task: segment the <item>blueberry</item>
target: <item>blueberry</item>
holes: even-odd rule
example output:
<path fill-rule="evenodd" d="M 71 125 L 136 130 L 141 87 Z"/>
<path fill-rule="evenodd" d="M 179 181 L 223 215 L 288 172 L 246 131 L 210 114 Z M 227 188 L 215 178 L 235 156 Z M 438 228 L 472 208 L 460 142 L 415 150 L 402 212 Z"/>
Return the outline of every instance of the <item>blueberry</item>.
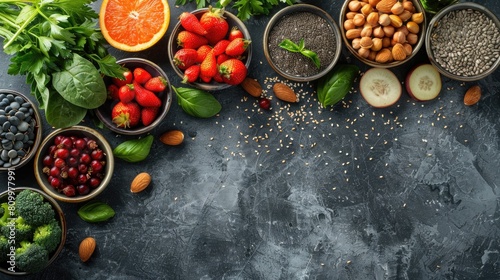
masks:
<path fill-rule="evenodd" d="M 11 125 L 10 130 L 12 133 L 17 133 L 18 131 L 17 126 L 13 125 Z"/>
<path fill-rule="evenodd" d="M 9 168 L 13 165 L 11 163 L 7 162 L 6 161 L 3 165 L 4 168 Z"/>
<path fill-rule="evenodd" d="M 29 123 L 25 122 L 26 121 L 21 121 L 17 126 L 18 131 L 21 132 L 26 132 L 29 128 L 30 127 Z"/>
<path fill-rule="evenodd" d="M 19 118 L 15 117 L 17 116 L 12 116 L 9 118 L 9 122 L 12 124 L 10 125 L 17 126 L 20 122 Z"/>
<path fill-rule="evenodd" d="M 24 134 L 20 132 L 19 131 L 16 135 L 15 133 L 15 140 L 21 141 L 25 138 L 25 134 Z"/>
<path fill-rule="evenodd" d="M 21 106 L 24 108 L 28 108 L 26 109 L 31 108 L 31 104 L 28 102 L 24 102 L 26 103 L 22 103 Z"/>
<path fill-rule="evenodd" d="M 15 100 L 15 96 L 12 94 L 7 94 L 6 98 L 10 101 L 8 102 L 13 102 Z"/>
<path fill-rule="evenodd" d="M 16 110 L 20 108 L 21 105 L 16 101 L 12 102 L 10 105 L 13 109 L 17 109 Z"/>
<path fill-rule="evenodd" d="M 23 112 L 19 111 L 18 110 L 15 114 L 16 117 L 20 120 L 24 120 L 25 118 L 25 114 Z"/>
<path fill-rule="evenodd" d="M 11 159 L 17 157 L 17 153 L 16 150 L 9 150 L 8 153 L 8 157 Z"/>
<path fill-rule="evenodd" d="M 5 139 L 8 140 L 12 141 L 15 140 L 15 134 L 11 132 L 7 132 L 5 135 Z"/>
<path fill-rule="evenodd" d="M 13 143 L 10 141 L 6 143 L 2 143 L 2 147 L 6 150 L 11 150 L 13 147 Z"/>
<path fill-rule="evenodd" d="M 4 131 L 8 131 L 11 125 L 12 124 L 8 121 L 7 121 L 3 123 L 2 126 L 2 130 Z"/>
<path fill-rule="evenodd" d="M 4 161 L 8 161 L 9 159 L 8 154 L 8 150 L 5 150 L 4 148 L 0 154 L 0 159 Z"/>
<path fill-rule="evenodd" d="M 16 96 L 15 98 L 16 99 L 14 100 L 20 104 L 24 103 L 25 102 L 24 98 L 23 98 L 20 96 Z"/>
<path fill-rule="evenodd" d="M 19 157 L 15 157 L 17 158 L 12 159 L 11 163 L 12 165 L 16 165 L 20 162 L 21 158 Z"/>
<path fill-rule="evenodd" d="M 3 114 L 4 115 L 0 115 L 0 124 L 2 124 L 6 122 L 8 118 Z"/>
<path fill-rule="evenodd" d="M 20 150 L 24 147 L 24 143 L 21 141 L 15 141 L 13 146 L 13 150 L 10 151 L 15 151 Z M 16 153 L 17 155 L 17 152 Z"/>
<path fill-rule="evenodd" d="M 26 153 L 24 150 L 19 150 L 17 151 L 18 157 L 22 158 L 23 157 L 27 154 Z"/>

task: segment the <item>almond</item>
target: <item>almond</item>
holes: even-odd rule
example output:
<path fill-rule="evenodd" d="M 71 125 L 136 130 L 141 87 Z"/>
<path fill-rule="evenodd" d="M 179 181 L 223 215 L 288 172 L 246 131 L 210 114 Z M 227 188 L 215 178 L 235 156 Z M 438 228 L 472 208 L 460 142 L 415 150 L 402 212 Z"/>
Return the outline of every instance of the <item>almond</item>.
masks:
<path fill-rule="evenodd" d="M 79 256 L 82 262 L 85 262 L 89 260 L 92 255 L 94 251 L 96 246 L 96 242 L 94 238 L 92 237 L 88 237 L 84 239 L 80 242 L 79 249 Z"/>
<path fill-rule="evenodd" d="M 391 13 L 391 10 L 394 5 L 395 4 L 399 1 L 397 0 L 382 0 L 376 4 L 376 8 L 379 12 L 386 13 L 386 14 Z"/>
<path fill-rule="evenodd" d="M 393 46 L 392 51 L 392 56 L 394 60 L 399 61 L 405 60 L 407 56 L 406 51 L 404 47 L 401 43 L 397 43 Z"/>
<path fill-rule="evenodd" d="M 133 179 L 133 180 L 130 187 L 130 191 L 133 193 L 138 193 L 142 191 L 148 187 L 151 181 L 151 177 L 148 173 L 144 172 L 140 173 Z"/>
<path fill-rule="evenodd" d="M 184 134 L 182 131 L 178 130 L 171 130 L 164 133 L 160 136 L 160 141 L 165 144 L 167 145 L 174 146 L 179 145 L 183 142 L 184 138 Z"/>
<path fill-rule="evenodd" d="M 288 102 L 293 103 L 297 102 L 297 97 L 295 93 L 291 88 L 286 85 L 282 83 L 275 83 L 273 87 L 273 91 L 274 91 L 276 97 L 281 100 L 284 101 Z"/>
<path fill-rule="evenodd" d="M 479 102 L 479 101 L 481 97 L 481 88 L 477 85 L 470 87 L 466 92 L 464 98 L 464 104 L 468 106 L 470 106 L 474 105 Z"/>
<path fill-rule="evenodd" d="M 252 78 L 248 77 L 246 77 L 241 84 L 240 84 L 245 91 L 249 94 L 254 97 L 260 97 L 262 93 L 263 90 L 262 87 L 258 81 Z"/>
<path fill-rule="evenodd" d="M 389 48 L 384 48 L 377 52 L 377 54 L 375 60 L 376 62 L 381 63 L 386 63 L 392 60 L 392 55 L 391 50 L 387 49 Z"/>

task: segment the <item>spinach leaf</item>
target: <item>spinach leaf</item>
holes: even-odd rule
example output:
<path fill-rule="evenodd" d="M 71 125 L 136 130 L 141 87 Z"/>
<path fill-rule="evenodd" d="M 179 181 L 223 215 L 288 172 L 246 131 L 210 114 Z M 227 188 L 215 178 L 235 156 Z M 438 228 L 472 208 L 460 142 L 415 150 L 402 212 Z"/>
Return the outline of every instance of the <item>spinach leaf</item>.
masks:
<path fill-rule="evenodd" d="M 222 108 L 221 104 L 217 100 L 214 96 L 207 92 L 202 90 L 197 89 L 185 88 L 175 88 L 173 85 L 172 87 L 177 97 L 178 103 L 185 112 L 190 115 L 195 117 L 204 118 L 209 118 L 219 113 Z"/>
<path fill-rule="evenodd" d="M 73 60 L 68 62 L 63 70 L 52 75 L 52 84 L 62 97 L 72 104 L 88 109 L 93 109 L 103 105 L 107 98 L 106 87 L 103 80 L 98 71 L 91 62 L 77 54 L 73 54 Z"/>
<path fill-rule="evenodd" d="M 350 90 L 358 73 L 359 69 L 356 65 L 350 64 L 341 64 L 336 66 L 326 75 L 319 80 L 317 86 L 317 93 L 319 102 L 325 107 L 332 105 L 334 105 L 344 98 L 345 96 Z"/>
<path fill-rule="evenodd" d="M 115 211 L 107 204 L 102 202 L 94 201 L 95 202 L 90 202 L 86 204 L 79 208 L 77 212 L 80 218 L 85 221 L 91 223 L 102 222 L 114 217 Z"/>
<path fill-rule="evenodd" d="M 46 102 L 45 116 L 47 121 L 50 125 L 54 127 L 58 127 L 62 128 L 72 126 L 78 124 L 85 116 L 87 112 L 87 109 L 75 105 L 67 101 L 58 94 L 52 93 L 48 98 Z"/>

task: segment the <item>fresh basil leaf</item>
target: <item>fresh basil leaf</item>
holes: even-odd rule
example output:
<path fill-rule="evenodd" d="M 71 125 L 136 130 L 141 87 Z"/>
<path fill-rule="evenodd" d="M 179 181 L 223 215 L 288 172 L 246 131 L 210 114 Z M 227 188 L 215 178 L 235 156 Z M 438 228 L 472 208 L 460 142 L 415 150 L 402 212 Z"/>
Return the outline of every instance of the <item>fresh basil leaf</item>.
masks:
<path fill-rule="evenodd" d="M 62 97 L 72 104 L 88 109 L 93 109 L 103 105 L 107 97 L 106 87 L 100 74 L 92 63 L 88 60 L 75 53 L 73 56 L 73 60 L 68 62 L 63 70 L 52 74 L 52 84 Z"/>
<path fill-rule="evenodd" d="M 139 139 L 128 140 L 118 145 L 113 151 L 113 155 L 118 158 L 119 158 L 128 162 L 138 162 L 144 160 L 149 155 L 150 151 L 154 138 L 151 134 L 147 136 Z"/>
<path fill-rule="evenodd" d="M 300 52 L 301 50 L 301 48 L 296 44 L 292 41 L 288 39 L 284 39 L 279 45 L 279 47 L 280 47 L 291 52 Z"/>
<path fill-rule="evenodd" d="M 197 89 L 187 88 L 177 88 L 173 86 L 172 87 L 177 97 L 178 103 L 185 112 L 190 115 L 195 117 L 204 118 L 209 118 L 219 113 L 222 108 L 221 104 L 217 100 L 213 95 L 205 91 Z"/>
<path fill-rule="evenodd" d="M 45 114 L 46 119 L 49 124 L 54 127 L 61 127 L 59 128 L 69 127 L 78 124 L 85 116 L 87 112 L 87 109 L 75 105 L 69 102 L 56 93 L 54 92 L 49 95 L 46 95 Z"/>
<path fill-rule="evenodd" d="M 291 52 L 299 52 L 306 57 L 312 60 L 316 67 L 320 69 L 320 62 L 319 58 L 315 52 L 307 49 L 305 49 L 305 43 L 303 39 L 300 40 L 299 44 L 297 44 L 292 41 L 288 39 L 285 39 L 278 45 L 282 48 Z"/>
<path fill-rule="evenodd" d="M 95 202 L 90 202 L 86 204 L 79 208 L 77 212 L 81 219 L 87 222 L 94 223 L 106 221 L 113 217 L 114 217 L 115 213 L 114 209 L 113 209 L 107 204 L 102 202 L 94 201 Z"/>
<path fill-rule="evenodd" d="M 359 69 L 356 65 L 350 64 L 339 64 L 334 67 L 330 72 L 323 77 L 319 79 L 317 86 L 317 93 L 319 102 L 325 107 L 332 105 L 334 105 L 344 98 L 347 93 L 349 92 L 358 73 Z"/>

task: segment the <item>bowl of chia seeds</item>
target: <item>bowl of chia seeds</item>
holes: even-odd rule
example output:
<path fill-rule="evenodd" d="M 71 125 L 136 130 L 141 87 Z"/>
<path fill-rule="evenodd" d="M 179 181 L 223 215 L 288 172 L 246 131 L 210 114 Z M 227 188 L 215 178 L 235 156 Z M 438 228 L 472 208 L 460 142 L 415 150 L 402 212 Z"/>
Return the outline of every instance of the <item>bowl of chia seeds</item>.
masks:
<path fill-rule="evenodd" d="M 427 54 L 431 62 L 441 74 L 455 80 L 466 81 L 475 81 L 485 78 L 496 70 L 500 63 L 500 22 L 496 16 L 485 7 L 475 3 L 465 2 L 448 6 L 436 14 L 430 22 L 425 41 Z"/>
<path fill-rule="evenodd" d="M 321 9 L 313 5 L 307 4 L 295 4 L 284 8 L 279 11 L 271 18 L 266 27 L 263 36 L 263 46 L 265 57 L 272 68 L 280 75 L 290 80 L 302 82 L 312 81 L 320 78 L 329 72 L 336 64 L 340 56 L 342 46 L 340 32 L 338 26 L 328 13 Z M 315 53 L 319 62 L 319 68 L 309 56 L 280 47 L 280 45 L 284 40 L 288 40 L 301 47 L 301 41 L 304 49 Z"/>
<path fill-rule="evenodd" d="M 6 171 L 19 168 L 23 166 L 33 158 L 39 145 L 42 137 L 41 118 L 36 106 L 32 101 L 23 94 L 19 92 L 7 89 L 0 89 L 0 139 L 1 143 L 0 148 L 0 171 Z"/>

